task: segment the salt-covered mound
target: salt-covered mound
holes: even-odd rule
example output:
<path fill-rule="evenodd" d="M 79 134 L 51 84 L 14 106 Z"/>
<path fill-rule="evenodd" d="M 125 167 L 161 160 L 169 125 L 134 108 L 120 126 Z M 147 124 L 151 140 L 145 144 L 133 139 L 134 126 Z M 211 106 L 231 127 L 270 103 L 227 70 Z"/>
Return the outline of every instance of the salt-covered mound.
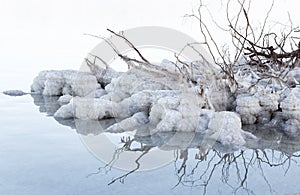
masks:
<path fill-rule="evenodd" d="M 254 124 L 256 123 L 265 124 L 271 121 L 272 117 L 272 113 L 274 113 L 278 110 L 279 102 L 280 95 L 276 93 L 271 93 L 269 92 L 261 93 L 258 92 L 253 95 L 247 94 L 241 94 L 237 96 L 236 103 L 236 112 L 240 114 L 242 121 L 243 124 L 248 125 Z"/>
<path fill-rule="evenodd" d="M 216 73 L 204 68 L 196 68 L 201 65 L 193 64 L 195 70 L 192 79 L 197 80 L 193 83 L 188 82 L 179 72 L 174 69 L 170 69 L 170 64 L 164 62 L 161 66 L 135 66 L 125 73 L 120 74 L 110 71 L 106 71 L 95 66 L 91 67 L 93 74 L 73 71 L 43 71 L 36 77 L 32 86 L 32 91 L 39 92 L 45 95 L 50 95 L 61 96 L 58 101 L 61 106 L 54 114 L 54 118 L 69 119 L 74 118 L 84 120 L 101 120 L 112 118 L 116 119 L 116 123 L 106 128 L 106 131 L 115 133 L 135 130 L 148 133 L 149 135 L 161 132 L 196 132 L 204 134 L 209 138 L 225 145 L 234 145 L 239 146 L 244 145 L 246 139 L 253 139 L 256 137 L 242 130 L 242 124 L 239 116 L 232 112 L 221 112 L 227 109 L 228 105 L 232 106 L 232 100 L 230 91 L 224 79 L 215 77 Z"/>
<path fill-rule="evenodd" d="M 156 147 L 157 146 L 163 150 L 183 149 L 190 148 L 198 148 L 200 143 L 203 147 L 203 144 L 210 144 L 214 149 L 216 146 L 218 151 L 224 151 L 224 145 L 218 145 L 218 142 L 212 142 L 206 139 L 209 137 L 200 129 L 195 132 L 160 132 L 149 134 L 148 132 L 136 131 L 134 138 L 136 141 Z M 247 131 L 252 133 L 260 139 L 254 140 L 247 140 L 245 147 L 255 149 L 271 149 L 284 152 L 290 154 L 300 151 L 300 137 L 292 138 L 285 135 L 281 132 L 279 132 L 274 129 L 266 128 L 259 125 L 249 125 L 247 126 L 243 126 Z M 117 122 L 113 119 L 99 120 L 67 119 L 55 118 L 60 124 L 76 129 L 77 133 L 81 135 L 98 135 L 105 132 L 109 127 Z M 59 102 L 56 97 L 36 95 L 32 95 L 35 105 L 39 107 L 40 112 L 50 114 L 57 111 L 59 108 Z M 204 119 L 204 114 L 213 114 L 214 112 L 210 110 L 202 110 L 201 114 Z M 218 120 L 217 124 L 227 122 L 225 121 Z M 204 124 L 203 127 L 208 128 L 208 124 Z M 226 118 L 222 117 L 217 117 L 215 119 Z M 210 123 L 213 124 L 214 120 Z"/>
<path fill-rule="evenodd" d="M 87 95 L 96 89 L 100 87 L 95 76 L 90 73 L 74 71 L 75 70 L 69 70 L 59 71 L 51 70 L 49 71 L 44 71 L 40 72 L 38 76 L 35 78 L 33 83 L 31 87 L 31 91 L 42 94 L 46 96 L 56 96 L 67 95 L 80 96 L 82 97 Z"/>
<path fill-rule="evenodd" d="M 288 73 L 286 76 L 286 80 L 287 82 L 290 86 L 299 85 L 300 83 L 300 67 L 297 67 L 293 69 L 289 72 Z"/>
<path fill-rule="evenodd" d="M 292 89 L 285 99 L 281 102 L 280 106 L 282 110 L 283 116 L 285 120 L 285 122 L 283 124 L 283 128 L 284 132 L 291 136 L 296 136 L 300 134 L 300 88 L 299 86 L 297 87 Z"/>
<path fill-rule="evenodd" d="M 3 94 L 11 96 L 22 96 L 27 94 L 29 94 L 20 90 L 6 90 L 8 91 L 3 91 Z"/>

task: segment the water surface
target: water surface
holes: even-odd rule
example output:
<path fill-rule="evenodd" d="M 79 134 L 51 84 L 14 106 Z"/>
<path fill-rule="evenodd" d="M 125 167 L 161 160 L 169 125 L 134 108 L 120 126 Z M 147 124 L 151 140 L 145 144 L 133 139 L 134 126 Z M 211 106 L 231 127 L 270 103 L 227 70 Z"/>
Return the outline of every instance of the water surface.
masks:
<path fill-rule="evenodd" d="M 271 194 L 287 194 L 300 193 L 299 181 L 300 177 L 299 157 L 300 143 L 300 138 L 289 139 L 280 133 L 266 130 L 261 133 L 257 133 L 262 139 L 257 142 L 248 143 L 247 147 L 240 149 L 225 148 L 216 142 L 209 147 L 210 142 L 205 142 L 203 136 L 197 135 L 166 133 L 155 134 L 151 136 L 137 135 L 133 132 L 116 134 L 105 133 L 104 127 L 115 121 L 106 121 L 100 122 L 88 121 L 59 120 L 52 118 L 53 113 L 59 108 L 56 97 L 29 96 L 11 97 L 0 94 L 1 125 L 0 148 L 0 194 L 141 194 Z M 103 150 L 93 150 L 90 140 L 96 140 L 94 146 Z M 106 157 L 101 156 L 100 151 L 105 151 Z M 115 158 L 114 154 L 119 154 L 119 158 Z M 150 161 L 150 155 L 156 156 Z M 162 161 L 156 161 L 159 156 Z M 255 128 L 251 127 L 255 133 Z"/>

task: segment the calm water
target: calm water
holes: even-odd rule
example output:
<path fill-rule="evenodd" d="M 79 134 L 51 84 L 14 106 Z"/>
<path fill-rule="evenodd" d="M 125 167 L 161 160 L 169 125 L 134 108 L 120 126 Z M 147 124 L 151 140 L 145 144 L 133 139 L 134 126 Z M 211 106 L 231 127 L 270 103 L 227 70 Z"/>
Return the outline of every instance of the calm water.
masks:
<path fill-rule="evenodd" d="M 258 142 L 248 143 L 247 148 L 234 151 L 230 148 L 225 148 L 215 143 L 209 148 L 210 142 L 204 142 L 202 135 L 179 134 L 156 134 L 152 136 L 136 135 L 132 132 L 130 133 L 110 134 L 102 131 L 104 127 L 115 121 L 108 121 L 99 122 L 91 121 L 57 121 L 51 116 L 58 106 L 55 98 L 48 98 L 37 96 L 10 97 L 0 94 L 0 126 L 0 194 L 141 194 L 253 194 L 289 194 L 300 193 L 300 156 L 300 139 L 288 139 L 279 133 L 266 131 L 258 135 L 263 138 Z"/>

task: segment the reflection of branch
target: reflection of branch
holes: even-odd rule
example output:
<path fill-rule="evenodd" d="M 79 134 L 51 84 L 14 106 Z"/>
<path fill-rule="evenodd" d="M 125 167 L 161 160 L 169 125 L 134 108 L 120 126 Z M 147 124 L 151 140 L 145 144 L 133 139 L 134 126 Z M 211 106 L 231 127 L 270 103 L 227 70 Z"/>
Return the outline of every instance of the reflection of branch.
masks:
<path fill-rule="evenodd" d="M 246 183 L 248 175 L 249 170 L 249 166 L 253 163 L 252 162 L 254 155 L 252 155 L 252 157 L 248 163 L 246 162 L 246 158 L 244 156 L 244 151 L 241 151 L 240 155 L 237 155 L 242 157 L 244 169 L 245 171 L 243 179 L 241 179 L 240 172 L 240 170 L 237 165 L 236 161 L 235 160 L 237 172 L 239 180 L 240 181 L 242 182 L 240 184 L 234 191 L 236 194 L 237 192 L 240 188 L 244 189 L 249 195 L 249 193 L 251 190 L 247 188 L 247 183 Z"/>
<path fill-rule="evenodd" d="M 125 151 L 139 152 L 143 152 L 142 153 L 135 161 L 137 167 L 130 171 L 125 174 L 113 179 L 108 185 L 110 185 L 114 183 L 119 180 L 122 183 L 124 183 L 125 178 L 129 175 L 135 172 L 140 168 L 140 164 L 139 160 L 150 151 L 153 147 L 154 146 L 142 145 L 142 143 L 140 148 L 131 148 L 132 143 L 136 140 L 135 139 L 131 139 L 130 136 L 128 137 L 122 137 L 121 139 L 121 143 L 123 143 L 123 145 L 122 147 L 117 149 L 114 154 L 112 159 L 104 168 L 108 166 L 110 166 L 110 170 L 113 165 L 118 159 L 121 153 Z"/>
<path fill-rule="evenodd" d="M 86 176 L 89 177 L 93 175 L 99 174 L 102 170 L 105 170 L 105 173 L 109 172 L 113 166 L 117 161 L 118 160 L 121 153 L 125 151 L 123 150 L 128 150 L 128 148 L 130 148 L 131 143 L 135 140 L 128 137 L 122 137 L 120 142 L 125 144 L 120 148 L 116 149 L 110 162 L 109 162 L 103 167 L 99 167 L 97 172 L 91 173 Z M 109 168 L 108 169 L 108 170 L 105 169 Z"/>
<path fill-rule="evenodd" d="M 300 157 L 296 154 L 288 155 L 282 152 L 279 159 L 275 159 L 279 161 L 275 163 L 273 157 L 274 154 L 267 153 L 266 151 L 253 150 L 251 156 L 246 155 L 245 151 L 234 152 L 232 153 L 223 154 L 216 150 L 212 148 L 207 154 L 205 158 L 199 159 L 194 167 L 189 172 L 186 156 L 187 158 L 187 151 L 181 151 L 180 156 L 183 160 L 177 169 L 175 162 L 175 167 L 177 174 L 181 173 L 178 177 L 178 181 L 174 187 L 175 188 L 180 184 L 184 186 L 192 187 L 203 186 L 203 194 L 206 194 L 208 192 L 207 188 L 211 181 L 216 177 L 216 174 L 219 170 L 221 174 L 221 181 L 225 184 L 232 189 L 235 194 L 241 191 L 248 194 L 255 194 L 252 190 L 248 188 L 247 182 L 249 173 L 251 172 L 250 168 L 254 168 L 255 163 L 259 167 L 262 177 L 266 183 L 271 193 L 272 191 L 272 187 L 264 173 L 262 166 L 264 164 L 274 167 L 287 165 L 288 167 L 285 171 L 285 175 L 291 165 L 292 160 L 291 157 Z M 207 162 L 207 167 L 203 170 L 199 170 L 199 164 Z M 237 183 L 232 183 L 233 180 L 231 178 L 237 177 Z M 178 154 L 176 160 L 178 160 Z M 196 176 L 198 174 L 201 176 Z"/>
<path fill-rule="evenodd" d="M 182 180 L 186 173 L 186 163 L 188 159 L 188 149 L 184 149 L 186 150 L 180 151 L 180 158 L 181 160 L 183 157 L 183 161 L 179 169 L 178 170 L 176 175 L 178 176 L 178 182 L 173 188 L 173 189 L 177 187 L 181 182 L 182 184 Z M 179 175 L 182 170 L 183 170 L 183 172 L 179 177 Z"/>
<path fill-rule="evenodd" d="M 264 173 L 261 163 L 263 162 L 259 161 L 258 162 L 258 166 L 262 176 L 263 176 L 264 181 L 266 182 L 268 186 L 271 193 L 272 193 L 272 188 Z"/>
<path fill-rule="evenodd" d="M 229 155 L 227 154 L 226 154 L 216 163 L 215 163 L 210 173 L 208 178 L 204 183 L 204 190 L 203 194 L 206 194 L 207 190 L 207 185 L 208 187 L 209 182 L 211 179 L 213 175 L 213 173 L 214 173 L 217 166 L 220 165 L 223 160 L 227 158 L 226 157 Z"/>
<path fill-rule="evenodd" d="M 118 160 L 120 155 L 122 152 L 122 150 L 118 149 L 116 150 L 115 151 L 112 158 L 110 162 L 108 163 L 103 167 L 99 167 L 97 171 L 98 172 L 91 173 L 86 176 L 87 178 L 93 175 L 96 175 L 102 172 L 102 170 L 104 170 L 106 175 L 110 170 L 111 172 L 111 169 L 116 161 Z"/>
<path fill-rule="evenodd" d="M 286 155 L 283 153 L 281 153 L 285 155 L 283 156 L 287 156 L 288 157 L 279 163 L 274 163 L 270 162 L 270 161 L 265 151 L 263 150 L 261 151 L 263 154 L 265 158 L 264 160 L 259 154 L 259 150 L 255 150 L 256 156 L 257 159 L 262 162 L 269 165 L 271 167 L 276 166 L 274 167 L 279 166 L 280 166 L 284 165 L 288 160 L 289 162 L 291 157 L 287 155 Z"/>
<path fill-rule="evenodd" d="M 123 175 L 116 178 L 111 181 L 108 185 L 110 185 L 117 181 L 118 180 L 122 183 L 124 183 L 125 178 L 129 175 L 133 173 L 139 169 L 140 168 L 140 164 L 139 161 L 143 156 L 149 152 L 152 147 L 149 146 L 149 147 L 144 148 L 144 150 L 142 154 L 135 160 L 136 165 L 137 164 L 136 168 L 135 168 L 132 170 Z"/>

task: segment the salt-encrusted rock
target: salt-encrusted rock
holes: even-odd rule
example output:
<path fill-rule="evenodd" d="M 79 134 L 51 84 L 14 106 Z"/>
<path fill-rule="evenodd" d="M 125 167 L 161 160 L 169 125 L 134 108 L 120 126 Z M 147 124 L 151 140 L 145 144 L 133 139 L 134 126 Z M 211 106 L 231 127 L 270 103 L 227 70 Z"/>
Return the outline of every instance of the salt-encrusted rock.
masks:
<path fill-rule="evenodd" d="M 52 72 L 47 72 L 49 73 L 45 75 L 46 77 L 46 79 L 44 83 L 44 88 L 42 94 L 44 95 L 53 96 L 57 96 L 61 95 L 64 88 L 65 80 L 62 72 L 50 71 Z"/>
<path fill-rule="evenodd" d="M 37 92 L 44 95 L 51 96 L 57 96 L 64 95 L 68 94 L 74 96 L 80 96 L 82 97 L 87 95 L 96 89 L 100 87 L 95 76 L 89 73 L 70 70 L 66 70 L 60 71 L 50 70 L 52 71 L 44 71 L 40 72 L 38 76 L 34 80 L 30 90 L 33 92 Z"/>
<path fill-rule="evenodd" d="M 244 107 L 258 107 L 259 105 L 259 99 L 253 96 L 245 95 L 240 95 L 239 97 L 238 95 L 236 102 L 237 106 Z"/>
<path fill-rule="evenodd" d="M 294 137 L 298 136 L 300 133 L 300 121 L 295 119 L 291 119 L 287 120 L 284 124 L 283 129 L 285 133 L 289 136 Z"/>
<path fill-rule="evenodd" d="M 297 88 L 293 88 L 286 98 L 280 103 L 280 107 L 282 108 L 282 112 L 283 112 L 287 120 L 288 119 L 292 118 L 295 119 L 300 120 L 300 87 L 295 87 Z"/>
<path fill-rule="evenodd" d="M 161 119 L 156 126 L 156 128 L 151 131 L 156 132 L 162 132 L 179 131 L 178 124 L 178 123 L 182 123 L 182 120 L 183 118 L 181 113 L 175 110 L 174 110 L 169 109 L 164 111 L 161 117 L 162 117 Z M 191 131 L 190 128 L 186 128 L 185 131 Z"/>
<path fill-rule="evenodd" d="M 101 119 L 109 117 L 118 118 L 127 118 L 138 112 L 149 112 L 151 104 L 155 104 L 158 100 L 164 97 L 169 97 L 176 96 L 176 91 L 169 90 L 155 91 L 149 90 L 145 90 L 135 94 L 129 98 L 127 98 L 120 102 L 115 102 L 104 98 L 100 98 L 78 97 L 73 98 L 73 101 L 68 104 L 73 104 L 73 106 L 68 108 L 74 109 L 73 113 L 75 118 L 88 119 Z M 58 115 L 63 118 L 62 114 Z M 60 110 L 56 111 L 60 113 Z"/>
<path fill-rule="evenodd" d="M 70 103 L 62 106 L 54 113 L 54 117 L 57 118 L 61 118 L 65 119 L 74 118 L 74 111 L 72 101 Z"/>
<path fill-rule="evenodd" d="M 68 95 L 64 95 L 60 97 L 59 97 L 58 101 L 60 105 L 64 105 L 69 103 L 73 97 L 72 96 L 67 94 Z"/>
<path fill-rule="evenodd" d="M 32 86 L 32 91 L 38 91 L 46 95 L 68 95 L 77 96 L 69 100 L 70 96 L 62 96 L 60 101 L 62 105 L 56 112 L 54 116 L 57 118 L 69 118 L 101 120 L 109 118 L 114 118 L 117 122 L 105 130 L 111 132 L 120 132 L 134 130 L 138 132 L 147 132 L 154 134 L 161 132 L 198 132 L 206 135 L 211 139 L 226 145 L 244 145 L 246 137 L 253 138 L 252 134 L 248 134 L 241 129 L 241 120 L 238 115 L 228 112 L 218 112 L 218 110 L 225 110 L 230 103 L 231 92 L 227 85 L 226 80 L 221 78 L 216 79 L 216 71 L 209 72 L 206 66 L 202 67 L 202 71 L 188 72 L 192 79 L 197 79 L 197 87 L 194 82 L 188 82 L 176 71 L 171 71 L 170 64 L 160 67 L 149 64 L 149 66 L 142 66 L 134 67 L 125 73 L 121 74 L 117 77 L 110 76 L 106 83 L 104 75 L 108 75 L 109 70 L 105 71 L 99 68 L 100 72 L 94 71 L 94 76 L 88 73 L 80 73 L 69 71 L 45 71 L 40 73 Z M 247 114 L 254 117 L 254 123 L 256 120 L 257 114 L 260 110 L 259 99 L 253 96 L 241 96 L 237 103 L 241 116 L 248 120 Z M 201 86 L 204 92 L 202 93 L 195 88 Z M 106 88 L 102 90 L 97 81 Z M 203 110 L 208 107 L 213 110 Z"/>
<path fill-rule="evenodd" d="M 257 93 L 253 95 L 244 94 L 242 95 L 238 95 L 236 101 L 237 106 L 236 109 L 237 113 L 239 113 L 242 119 L 242 123 L 246 125 L 250 125 L 255 123 L 266 124 L 271 121 L 272 114 L 276 112 L 278 110 L 279 100 L 280 96 L 276 93 L 272 93 L 269 91 L 265 91 L 263 90 L 259 93 Z"/>
<path fill-rule="evenodd" d="M 27 94 L 29 94 L 20 90 L 6 90 L 8 91 L 4 91 L 3 94 L 11 96 L 22 96 Z"/>
<path fill-rule="evenodd" d="M 215 112 L 212 110 L 205 109 L 201 109 L 200 112 L 200 113 L 198 121 L 198 125 L 196 129 L 196 132 L 201 133 L 205 132 L 208 128 L 208 125 L 210 120 L 213 116 Z"/>
<path fill-rule="evenodd" d="M 239 117 L 236 113 L 224 111 L 220 112 L 218 112 L 214 113 L 211 119 L 209 120 L 207 133 L 209 133 L 211 138 L 213 138 L 218 141 L 219 141 L 224 145 L 232 145 L 241 146 L 245 144 L 246 143 L 245 138 L 250 138 L 255 139 L 255 136 L 250 133 L 246 132 L 241 129 L 242 125 L 241 121 Z"/>
<path fill-rule="evenodd" d="M 255 136 L 242 130 L 241 127 L 241 121 L 240 117 L 236 114 L 232 112 L 215 112 L 211 110 L 200 109 L 196 107 L 193 108 L 193 112 L 189 113 L 182 112 L 178 112 L 180 109 L 180 104 L 177 109 L 170 109 L 166 106 L 157 104 L 152 107 L 150 114 L 150 123 L 157 124 L 156 128 L 152 131 L 159 132 L 167 132 L 171 131 L 178 132 L 196 132 L 205 133 L 207 138 L 215 140 L 220 142 L 225 145 L 231 145 L 240 146 L 245 144 L 245 140 L 250 138 L 255 140 Z"/>
<path fill-rule="evenodd" d="M 96 90 L 91 92 L 91 93 L 86 96 L 86 97 L 95 98 L 99 98 L 105 95 L 107 95 L 107 93 L 104 89 L 100 88 L 101 89 L 96 89 Z"/>
<path fill-rule="evenodd" d="M 271 121 L 272 117 L 272 116 L 278 109 L 280 96 L 276 93 L 271 93 L 261 94 L 257 93 L 256 96 L 258 96 L 260 107 L 261 105 L 261 111 L 259 115 L 258 116 L 258 122 L 261 124 L 266 124 Z"/>
<path fill-rule="evenodd" d="M 278 100 L 279 101 L 280 96 L 278 94 L 274 93 L 269 93 L 267 94 L 259 95 L 258 100 L 259 98 L 259 103 L 264 110 L 271 111 L 276 111 L 278 108 L 279 104 Z"/>
<path fill-rule="evenodd" d="M 169 131 L 182 132 L 195 132 L 199 123 L 199 119 L 201 108 L 201 104 L 202 102 L 200 97 L 197 98 L 193 92 L 194 91 L 185 91 L 187 92 L 178 93 L 177 95 L 164 97 L 160 99 L 152 106 L 149 114 L 150 124 L 157 127 L 151 131 L 154 132 L 165 132 Z"/>
<path fill-rule="evenodd" d="M 283 116 L 286 121 L 287 119 L 287 121 L 283 123 L 283 129 L 286 134 L 291 136 L 295 136 L 299 134 L 300 132 L 300 127 L 299 129 L 300 123 L 300 87 L 295 87 L 297 88 L 293 88 L 287 96 L 280 104 L 280 106 L 282 109 Z"/>
<path fill-rule="evenodd" d="M 118 102 L 138 92 L 145 90 L 177 90 L 180 86 L 178 82 L 178 78 L 166 77 L 166 75 L 155 72 L 148 71 L 143 69 L 133 68 L 126 72 L 126 73 L 115 79 L 112 79 L 111 83 L 104 88 L 108 93 L 112 93 L 113 101 Z"/>
<path fill-rule="evenodd" d="M 297 67 L 289 71 L 287 75 L 286 76 L 287 83 L 291 86 L 298 84 L 299 86 L 300 82 L 300 67 Z"/>
<path fill-rule="evenodd" d="M 236 111 L 239 115 L 240 113 L 241 119 L 243 124 L 254 124 L 257 120 L 257 118 L 260 112 L 261 112 L 261 108 L 259 103 L 259 99 L 253 96 L 245 95 L 239 95 L 236 100 L 237 108 L 236 106 Z"/>
<path fill-rule="evenodd" d="M 135 113 L 133 116 L 123 120 L 118 123 L 112 125 L 106 129 L 107 131 L 116 133 L 118 132 L 122 132 L 131 131 L 135 130 L 140 127 L 143 126 L 149 122 L 149 120 L 147 114 L 143 112 L 137 112 L 139 113 Z"/>

